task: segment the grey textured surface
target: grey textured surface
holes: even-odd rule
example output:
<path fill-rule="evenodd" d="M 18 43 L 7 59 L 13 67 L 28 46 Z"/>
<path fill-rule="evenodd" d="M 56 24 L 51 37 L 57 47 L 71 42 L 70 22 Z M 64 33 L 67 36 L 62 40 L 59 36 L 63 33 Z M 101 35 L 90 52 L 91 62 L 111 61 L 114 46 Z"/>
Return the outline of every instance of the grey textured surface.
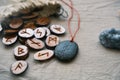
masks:
<path fill-rule="evenodd" d="M 101 32 L 99 36 L 100 43 L 105 47 L 113 49 L 120 49 L 120 30 L 119 29 L 117 30 L 113 28 L 109 29 L 108 29 Z"/>
<path fill-rule="evenodd" d="M 81 17 L 81 28 L 77 36 L 75 41 L 78 43 L 80 49 L 79 53 L 77 57 L 73 62 L 69 63 L 62 63 L 57 60 L 58 59 L 53 59 L 46 62 L 37 62 L 33 60 L 33 56 L 34 52 L 32 52 L 31 51 L 30 56 L 27 60 L 27 61 L 29 64 L 29 68 L 25 74 L 18 76 L 11 75 L 9 70 L 11 63 L 13 63 L 15 60 L 13 54 L 13 48 L 18 44 L 16 44 L 12 47 L 8 48 L 3 46 L 3 45 L 0 41 L 0 80 L 120 80 L 120 51 L 109 49 L 104 48 L 99 42 L 99 38 L 98 37 L 100 32 L 105 29 L 113 27 L 119 29 L 120 25 L 119 13 L 120 11 L 120 0 L 73 0 L 74 2 L 75 7 L 79 10 Z M 56 24 L 60 24 L 66 27 L 67 30 L 67 22 L 68 21 L 66 21 L 59 19 L 53 19 L 52 22 Z M 76 18 L 74 18 L 72 23 L 72 27 L 75 29 L 77 21 Z M 61 41 L 68 39 L 69 39 L 68 31 L 67 31 L 67 35 L 62 37 L 61 36 Z M 4 0 L 0 0 L 0 4 L 3 5 L 1 1 L 6 1 Z M 62 5 L 67 8 L 65 9 L 68 10 L 69 10 L 66 6 Z M 69 0 L 65 0 L 67 1 Z"/>

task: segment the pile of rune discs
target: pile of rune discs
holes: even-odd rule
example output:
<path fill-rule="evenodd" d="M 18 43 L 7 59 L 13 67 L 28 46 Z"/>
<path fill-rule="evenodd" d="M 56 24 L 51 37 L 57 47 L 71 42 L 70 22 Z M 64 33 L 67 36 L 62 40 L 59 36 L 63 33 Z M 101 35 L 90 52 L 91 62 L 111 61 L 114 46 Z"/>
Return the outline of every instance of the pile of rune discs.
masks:
<path fill-rule="evenodd" d="M 32 49 L 37 51 L 36 53 L 35 51 L 34 58 L 35 60 L 42 61 L 50 59 L 54 56 L 54 49 L 59 43 L 59 39 L 58 35 L 63 35 L 65 32 L 65 28 L 60 25 L 50 25 L 51 20 L 47 17 L 40 17 L 39 14 L 32 12 L 29 10 L 27 10 L 25 9 L 20 11 L 20 16 L 17 15 L 19 14 L 14 14 L 6 24 L 1 26 L 4 28 L 3 32 L 3 36 L 2 41 L 4 45 L 10 46 L 12 45 L 18 40 L 21 44 L 14 48 L 13 52 L 14 54 L 15 59 L 17 60 L 16 62 L 12 64 L 10 69 L 12 73 L 17 75 L 22 73 L 27 69 L 28 65 L 29 64 L 25 61 L 29 56 L 29 50 L 31 50 Z"/>

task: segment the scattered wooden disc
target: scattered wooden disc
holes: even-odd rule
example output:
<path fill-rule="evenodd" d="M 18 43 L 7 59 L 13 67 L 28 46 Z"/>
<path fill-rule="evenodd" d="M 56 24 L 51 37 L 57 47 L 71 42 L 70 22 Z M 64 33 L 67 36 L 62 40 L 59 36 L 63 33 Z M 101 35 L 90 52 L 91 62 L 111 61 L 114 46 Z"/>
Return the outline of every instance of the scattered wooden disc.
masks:
<path fill-rule="evenodd" d="M 47 60 L 53 57 L 54 53 L 52 50 L 40 50 L 42 51 L 38 51 L 38 52 L 34 54 L 34 58 L 35 60 L 39 60 L 42 61 Z"/>
<path fill-rule="evenodd" d="M 45 40 L 47 46 L 50 47 L 54 47 L 58 45 L 59 43 L 59 37 L 54 35 L 50 35 L 46 38 L 46 42 Z"/>
<path fill-rule="evenodd" d="M 37 17 L 38 17 L 38 13 L 31 13 L 33 14 L 22 16 L 23 21 L 24 20 L 28 20 L 33 19 Z"/>
<path fill-rule="evenodd" d="M 34 31 L 34 34 L 35 38 L 43 38 L 45 35 L 46 34 L 44 29 L 39 27 L 38 29 L 37 27 Z"/>
<path fill-rule="evenodd" d="M 17 40 L 18 36 L 5 36 L 7 37 L 3 37 L 2 40 L 3 44 L 7 45 L 11 45 L 15 43 Z"/>
<path fill-rule="evenodd" d="M 13 74 L 17 75 L 21 74 L 26 71 L 27 67 L 28 67 L 28 63 L 25 61 L 19 60 L 21 61 L 17 61 L 15 62 L 11 65 L 11 69 L 10 69 Z"/>
<path fill-rule="evenodd" d="M 5 30 L 4 31 L 4 35 L 10 35 L 8 36 L 15 34 L 17 34 L 19 30 L 9 29 Z"/>
<path fill-rule="evenodd" d="M 10 20 L 9 27 L 13 29 L 20 29 L 18 28 L 22 27 L 23 23 L 23 20 L 20 18 L 12 18 L 14 19 Z"/>
<path fill-rule="evenodd" d="M 43 18 L 39 18 L 36 20 L 36 24 L 39 26 L 45 26 L 49 25 L 50 21 L 50 19 L 46 17 L 41 17 Z"/>
<path fill-rule="evenodd" d="M 28 28 L 35 29 L 36 27 L 34 23 L 35 22 L 27 22 L 24 26 L 24 28 Z"/>
<path fill-rule="evenodd" d="M 18 45 L 20 46 L 15 47 L 14 51 L 14 55 L 17 60 L 23 60 L 27 59 L 27 58 L 29 55 L 28 51 L 29 53 L 28 49 L 29 48 L 23 45 Z"/>
<path fill-rule="evenodd" d="M 27 9 L 22 9 L 18 12 L 22 15 L 27 15 L 31 13 L 31 10 L 26 8 Z"/>
<path fill-rule="evenodd" d="M 64 34 L 66 30 L 65 29 L 63 26 L 59 25 L 52 25 L 51 27 L 50 25 L 50 30 L 55 34 Z"/>
<path fill-rule="evenodd" d="M 30 39 L 29 38 L 26 42 L 27 45 L 31 48 L 35 50 L 39 50 L 44 48 L 45 44 L 44 46 L 44 42 L 38 39 L 34 38 Z"/>
<path fill-rule="evenodd" d="M 20 30 L 18 34 L 20 37 L 25 38 L 31 38 L 32 37 L 34 33 L 33 29 L 29 28 L 25 28 L 21 30 Z"/>

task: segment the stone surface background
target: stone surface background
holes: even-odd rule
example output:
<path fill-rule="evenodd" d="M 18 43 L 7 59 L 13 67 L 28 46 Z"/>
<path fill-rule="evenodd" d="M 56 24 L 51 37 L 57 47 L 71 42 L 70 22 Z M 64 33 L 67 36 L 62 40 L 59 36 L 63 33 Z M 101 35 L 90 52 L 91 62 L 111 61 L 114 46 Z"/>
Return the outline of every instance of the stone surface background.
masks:
<path fill-rule="evenodd" d="M 30 56 L 27 60 L 28 64 L 29 62 L 29 67 L 27 71 L 23 74 L 19 76 L 15 76 L 10 73 L 10 67 L 12 63 L 16 61 L 14 58 L 13 53 L 13 48 L 17 45 L 19 45 L 19 43 L 16 44 L 12 47 L 5 47 L 0 41 L 0 80 L 120 80 L 120 51 L 118 50 L 107 49 L 100 45 L 98 37 L 100 32 L 105 29 L 111 28 L 113 27 L 117 29 L 120 29 L 120 0 L 73 0 L 74 2 L 75 7 L 79 10 L 81 18 L 81 28 L 75 40 L 78 44 L 80 49 L 78 55 L 74 61 L 70 63 L 62 63 L 58 61 L 58 60 L 54 58 L 48 61 L 44 62 L 38 62 L 34 61 L 33 56 L 34 52 L 30 52 Z M 53 18 L 52 21 L 53 24 L 59 24 L 63 25 L 67 30 L 67 20 L 61 19 L 57 19 Z M 74 14 L 74 18 L 72 22 L 72 26 L 73 30 L 76 29 L 77 19 L 75 15 Z M 9 0 L 0 0 L 0 6 L 2 6 L 11 3 L 11 1 Z M 69 37 L 68 30 L 66 35 L 60 38 L 61 40 L 62 41 L 68 39 L 69 39 Z M 69 12 L 69 8 L 63 4 L 64 8 Z"/>

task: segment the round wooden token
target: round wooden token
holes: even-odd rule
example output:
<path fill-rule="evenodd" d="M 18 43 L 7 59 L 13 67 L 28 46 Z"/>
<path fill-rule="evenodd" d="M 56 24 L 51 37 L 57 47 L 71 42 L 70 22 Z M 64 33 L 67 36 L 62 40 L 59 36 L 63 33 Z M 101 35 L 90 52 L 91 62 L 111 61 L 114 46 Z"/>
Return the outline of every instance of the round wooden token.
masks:
<path fill-rule="evenodd" d="M 64 34 L 66 30 L 65 29 L 63 26 L 59 25 L 52 25 L 51 27 L 50 25 L 50 30 L 55 34 Z"/>
<path fill-rule="evenodd" d="M 29 9 L 22 9 L 18 12 L 22 15 L 27 15 L 31 13 L 31 10 Z"/>
<path fill-rule="evenodd" d="M 28 63 L 25 61 L 19 60 L 21 61 L 17 61 L 12 64 L 10 69 L 13 74 L 17 75 L 21 74 L 26 71 L 27 67 L 28 67 Z"/>
<path fill-rule="evenodd" d="M 11 29 L 8 29 L 4 30 L 4 35 L 10 35 L 8 36 L 15 34 L 19 33 L 18 32 L 18 30 Z"/>
<path fill-rule="evenodd" d="M 18 45 L 20 46 L 15 47 L 14 51 L 14 55 L 17 60 L 24 60 L 28 58 L 29 54 L 28 51 L 29 53 L 28 49 L 29 48 L 23 45 Z"/>
<path fill-rule="evenodd" d="M 31 38 L 32 37 L 34 33 L 33 29 L 29 28 L 25 28 L 21 30 L 20 30 L 18 34 L 20 37 L 25 38 Z"/>
<path fill-rule="evenodd" d="M 38 13 L 33 13 L 29 15 L 22 16 L 22 19 L 25 20 L 33 19 L 37 17 L 38 17 Z"/>
<path fill-rule="evenodd" d="M 13 29 L 20 29 L 18 28 L 22 27 L 23 23 L 23 20 L 20 18 L 12 18 L 14 19 L 10 20 L 9 27 Z"/>
<path fill-rule="evenodd" d="M 24 28 L 28 28 L 35 29 L 36 27 L 34 23 L 35 22 L 27 22 L 26 24 L 25 22 Z"/>
<path fill-rule="evenodd" d="M 40 50 L 42 51 L 38 51 L 38 52 L 34 54 L 34 59 L 37 60 L 42 61 L 47 60 L 53 57 L 54 53 L 52 50 Z"/>
<path fill-rule="evenodd" d="M 3 44 L 7 45 L 11 45 L 15 43 L 17 40 L 18 36 L 5 36 L 7 37 L 3 37 L 2 40 Z"/>
<path fill-rule="evenodd" d="M 43 18 L 39 18 L 36 20 L 36 24 L 39 26 L 45 26 L 49 25 L 50 21 L 50 19 L 46 17 L 41 17 Z"/>
<path fill-rule="evenodd" d="M 37 27 L 34 31 L 34 34 L 35 38 L 43 38 L 45 35 L 46 34 L 44 29 L 39 27 L 38 29 Z"/>
<path fill-rule="evenodd" d="M 10 18 L 16 18 L 20 17 L 19 13 L 17 12 L 13 12 L 10 16 Z"/>
<path fill-rule="evenodd" d="M 29 38 L 26 42 L 27 45 L 31 48 L 35 50 L 39 50 L 44 48 L 45 44 L 44 46 L 44 42 L 38 39 L 34 38 L 30 39 Z"/>
<path fill-rule="evenodd" d="M 45 42 L 48 47 L 54 47 L 58 45 L 59 43 L 59 37 L 54 35 L 49 35 L 46 39 L 46 41 Z"/>
<path fill-rule="evenodd" d="M 49 29 L 45 27 L 42 28 L 45 30 L 46 34 L 46 36 L 49 36 L 51 33 Z"/>

